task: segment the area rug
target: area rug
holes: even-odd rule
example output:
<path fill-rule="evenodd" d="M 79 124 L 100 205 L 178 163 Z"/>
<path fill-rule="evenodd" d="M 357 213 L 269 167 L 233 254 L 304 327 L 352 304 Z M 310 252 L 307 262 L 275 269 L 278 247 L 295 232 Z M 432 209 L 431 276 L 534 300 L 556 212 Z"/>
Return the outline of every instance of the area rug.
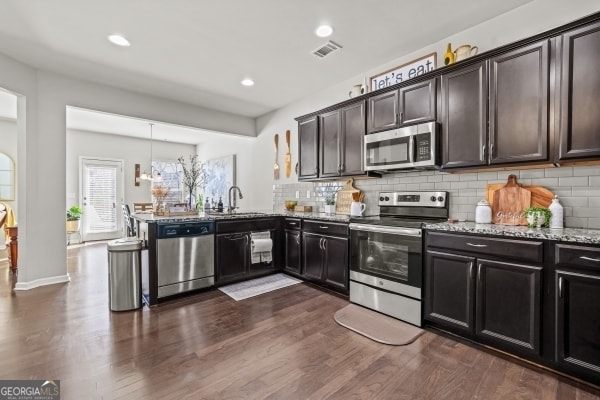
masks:
<path fill-rule="evenodd" d="M 242 282 L 221 287 L 218 289 L 237 301 L 245 299 L 259 295 L 282 288 L 290 286 L 302 282 L 299 280 L 280 273 L 264 277 Z"/>
<path fill-rule="evenodd" d="M 334 315 L 334 320 L 339 324 L 364 336 L 381 343 L 392 345 L 406 345 L 411 343 L 419 337 L 424 331 L 414 326 L 396 319 L 354 304 L 349 305 L 337 311 Z"/>

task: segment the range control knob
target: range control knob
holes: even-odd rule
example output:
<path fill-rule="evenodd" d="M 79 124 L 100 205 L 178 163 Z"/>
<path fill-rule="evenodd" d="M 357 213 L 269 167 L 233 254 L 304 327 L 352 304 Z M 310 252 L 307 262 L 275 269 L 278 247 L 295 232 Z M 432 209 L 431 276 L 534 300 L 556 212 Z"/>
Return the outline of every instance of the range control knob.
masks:
<path fill-rule="evenodd" d="M 436 199 L 440 202 L 443 202 L 444 201 L 444 197 L 442 196 L 440 196 Z"/>
<path fill-rule="evenodd" d="M 385 196 L 385 201 L 389 201 L 391 199 L 387 196 Z"/>
<path fill-rule="evenodd" d="M 431 196 L 430 199 L 433 203 L 434 202 L 436 201 L 436 197 L 435 196 Z"/>
<path fill-rule="evenodd" d="M 379 201 L 384 201 L 384 197 L 382 196 L 380 196 L 379 199 Z"/>

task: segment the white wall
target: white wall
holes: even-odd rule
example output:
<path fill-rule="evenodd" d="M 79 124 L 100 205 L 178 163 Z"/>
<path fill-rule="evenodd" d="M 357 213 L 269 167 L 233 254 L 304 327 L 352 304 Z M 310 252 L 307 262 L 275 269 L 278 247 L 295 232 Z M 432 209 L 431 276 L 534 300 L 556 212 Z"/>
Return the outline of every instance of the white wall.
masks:
<path fill-rule="evenodd" d="M 142 171 L 150 167 L 150 140 L 78 130 L 67 130 L 67 153 L 66 175 L 67 179 L 66 186 L 67 200 L 66 207 L 79 202 L 79 156 L 124 160 L 124 202 L 130 205 L 135 202 L 151 202 L 150 181 L 141 180 L 139 187 L 134 185 L 134 171 L 136 163 L 141 165 Z M 181 156 L 187 157 L 196 152 L 196 146 L 192 145 L 162 141 L 158 142 L 153 141 L 153 159 L 158 160 L 176 160 Z"/>

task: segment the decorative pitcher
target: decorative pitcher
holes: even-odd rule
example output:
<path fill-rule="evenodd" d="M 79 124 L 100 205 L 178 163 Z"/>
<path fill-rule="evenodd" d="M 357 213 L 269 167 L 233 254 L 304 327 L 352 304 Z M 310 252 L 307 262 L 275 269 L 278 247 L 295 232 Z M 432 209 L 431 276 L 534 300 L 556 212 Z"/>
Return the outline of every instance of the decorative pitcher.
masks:
<path fill-rule="evenodd" d="M 351 203 L 350 210 L 350 215 L 353 216 L 361 216 L 367 206 L 363 203 L 354 201 Z"/>

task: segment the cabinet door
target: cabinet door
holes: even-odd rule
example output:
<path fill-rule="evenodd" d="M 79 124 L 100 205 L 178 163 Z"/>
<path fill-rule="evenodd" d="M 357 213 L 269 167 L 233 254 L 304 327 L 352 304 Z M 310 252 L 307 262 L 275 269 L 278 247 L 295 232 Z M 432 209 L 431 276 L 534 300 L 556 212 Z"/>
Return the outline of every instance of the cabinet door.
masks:
<path fill-rule="evenodd" d="M 598 65 L 600 65 L 600 23 L 596 23 L 570 32 L 563 35 L 562 44 L 562 68 L 560 82 L 560 123 L 558 144 L 559 150 L 557 160 L 584 159 L 595 159 L 600 158 L 600 117 L 598 111 L 598 93 L 600 93 L 600 74 L 598 74 Z"/>
<path fill-rule="evenodd" d="M 348 238 L 325 237 L 322 245 L 324 252 L 323 262 L 324 264 L 323 279 L 326 284 L 344 293 L 348 293 L 349 281 L 348 245 Z"/>
<path fill-rule="evenodd" d="M 216 279 L 217 283 L 246 277 L 248 273 L 249 259 L 249 234 L 245 233 L 237 233 L 235 234 L 226 234 L 216 235 Z"/>
<path fill-rule="evenodd" d="M 319 133 L 320 139 L 319 160 L 320 170 L 319 177 L 332 177 L 339 176 L 341 168 L 340 153 L 341 126 L 340 117 L 340 111 L 336 110 L 319 116 Z"/>
<path fill-rule="evenodd" d="M 301 232 L 297 230 L 285 230 L 285 262 L 284 269 L 285 271 L 300 275 L 301 273 Z"/>
<path fill-rule="evenodd" d="M 549 137 L 548 129 L 549 107 L 549 42 L 546 40 L 490 59 L 490 73 L 489 160 L 491 164 L 537 161 L 549 159 L 548 147 Z"/>
<path fill-rule="evenodd" d="M 395 90 L 370 97 L 368 100 L 368 112 L 367 133 L 372 133 L 395 128 L 399 126 L 399 120 L 398 116 L 399 108 L 399 90 Z"/>
<path fill-rule="evenodd" d="M 600 267 L 596 273 L 590 270 L 556 271 L 556 333 L 556 362 L 569 369 L 592 377 L 596 382 L 600 382 Z"/>
<path fill-rule="evenodd" d="M 364 141 L 366 121 L 365 118 L 365 101 L 360 102 L 341 109 L 342 132 L 341 155 L 341 174 L 345 176 L 365 174 L 363 165 L 364 157 Z"/>
<path fill-rule="evenodd" d="M 442 169 L 453 168 L 487 165 L 486 151 L 487 147 L 487 110 L 488 104 L 487 65 L 485 61 L 478 64 L 472 65 L 441 76 L 442 152 Z"/>
<path fill-rule="evenodd" d="M 541 286 L 542 267 L 531 266 L 478 259 L 477 272 L 476 319 L 476 334 L 489 342 L 503 346 L 520 353 L 540 355 Z"/>
<path fill-rule="evenodd" d="M 400 98 L 399 103 L 399 117 L 400 125 L 413 124 L 424 122 L 432 121 L 436 119 L 436 91 L 435 78 L 431 80 L 400 88 L 399 93 Z"/>
<path fill-rule="evenodd" d="M 322 282 L 323 278 L 323 236 L 304 232 L 302 235 L 302 258 L 301 256 L 303 277 L 307 279 Z"/>
<path fill-rule="evenodd" d="M 474 327 L 474 296 L 475 258 L 462 256 L 427 250 L 425 268 L 425 319 L 435 322 L 460 333 L 472 334 Z"/>
<path fill-rule="evenodd" d="M 299 179 L 315 178 L 318 177 L 318 128 L 317 117 L 315 116 L 299 121 L 298 126 L 298 139 Z M 280 150 L 285 148 L 280 146 Z"/>

